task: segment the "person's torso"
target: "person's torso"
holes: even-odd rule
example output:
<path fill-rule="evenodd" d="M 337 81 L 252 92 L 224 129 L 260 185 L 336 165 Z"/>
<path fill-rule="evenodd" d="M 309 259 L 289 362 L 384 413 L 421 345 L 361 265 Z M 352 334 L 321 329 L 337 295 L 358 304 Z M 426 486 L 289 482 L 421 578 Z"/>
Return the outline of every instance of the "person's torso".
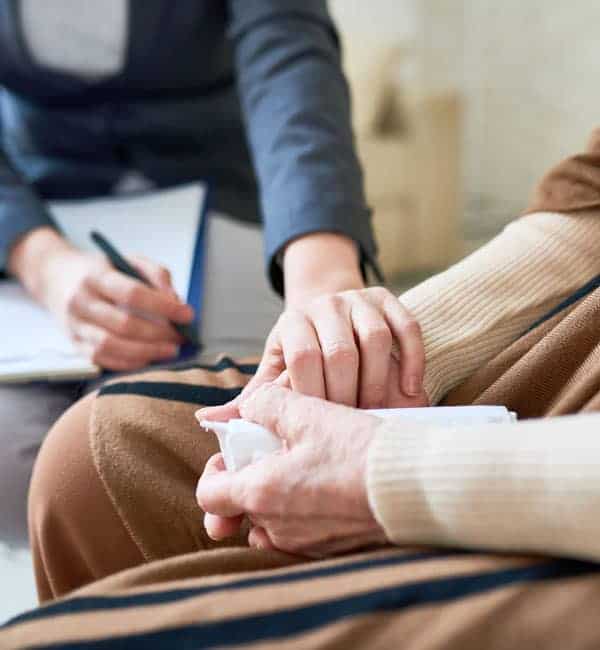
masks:
<path fill-rule="evenodd" d="M 226 3 L 221 0 L 140 0 L 81 1 L 79 15 L 69 10 L 78 2 L 62 0 L 42 4 L 35 0 L 1 0 L 0 5 L 0 85 L 24 97 L 46 104 L 92 103 L 117 97 L 126 100 L 166 96 L 203 94 L 232 83 L 232 53 L 226 34 L 227 16 Z M 96 30 L 90 31 L 90 21 L 96 19 L 100 6 L 105 14 Z M 62 35 L 59 43 L 52 35 L 58 31 Z"/>
<path fill-rule="evenodd" d="M 223 0 L 113 0 L 0 0 L 0 120 L 3 150 L 23 176 L 44 198 L 66 198 L 99 195 L 112 191 L 129 171 L 136 170 L 156 186 L 170 186 L 200 179 L 212 184 L 214 207 L 243 219 L 258 219 L 257 187 L 248 149 L 234 77 L 232 48 L 227 36 L 227 2 Z"/>

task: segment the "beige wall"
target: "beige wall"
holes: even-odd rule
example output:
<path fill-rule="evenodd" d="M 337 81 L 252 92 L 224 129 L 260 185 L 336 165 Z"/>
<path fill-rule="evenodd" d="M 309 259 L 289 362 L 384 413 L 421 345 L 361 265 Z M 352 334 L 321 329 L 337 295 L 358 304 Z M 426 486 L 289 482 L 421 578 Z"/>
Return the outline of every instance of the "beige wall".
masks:
<path fill-rule="evenodd" d="M 525 206 L 533 184 L 550 165 L 564 156 L 581 149 L 590 130 L 600 122 L 600 3 L 588 0 L 361 0 L 330 0 L 332 11 L 338 17 L 344 33 L 356 39 L 360 33 L 368 51 L 372 43 L 410 42 L 417 48 L 421 83 L 434 87 L 455 86 L 463 89 L 465 100 L 465 120 L 463 132 L 463 171 L 467 209 L 466 222 L 469 229 L 485 234 L 498 228 Z"/>
<path fill-rule="evenodd" d="M 552 163 L 581 149 L 591 129 L 600 122 L 600 3 L 583 0 L 501 0 L 472 0 L 465 3 L 465 40 L 464 63 L 467 100 L 467 132 L 465 156 L 465 176 L 471 208 L 471 218 L 475 218 L 478 203 L 492 217 L 500 219 L 524 206 L 534 183 Z"/>

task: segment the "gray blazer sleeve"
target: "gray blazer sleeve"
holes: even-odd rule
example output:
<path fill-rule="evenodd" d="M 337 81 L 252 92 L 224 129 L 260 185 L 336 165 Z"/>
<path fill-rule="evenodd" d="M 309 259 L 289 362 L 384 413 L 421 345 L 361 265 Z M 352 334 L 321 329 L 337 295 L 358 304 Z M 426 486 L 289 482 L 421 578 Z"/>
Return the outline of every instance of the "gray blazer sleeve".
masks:
<path fill-rule="evenodd" d="M 2 146 L 2 124 L 0 118 L 0 272 L 5 272 L 8 254 L 12 246 L 20 236 L 33 229 L 40 226 L 53 225 L 43 203 L 33 190 L 13 167 Z"/>
<path fill-rule="evenodd" d="M 363 265 L 366 261 L 378 272 L 375 260 L 376 248 L 371 227 L 370 214 L 364 195 L 362 172 L 356 155 L 351 125 L 349 92 L 341 67 L 339 41 L 324 0 L 229 0 L 230 18 L 230 36 L 234 44 L 239 88 L 250 144 L 261 192 L 261 205 L 265 226 L 265 248 L 267 267 L 274 287 L 282 293 L 283 279 L 276 255 L 287 242 L 301 235 L 318 231 L 344 233 L 358 243 Z"/>

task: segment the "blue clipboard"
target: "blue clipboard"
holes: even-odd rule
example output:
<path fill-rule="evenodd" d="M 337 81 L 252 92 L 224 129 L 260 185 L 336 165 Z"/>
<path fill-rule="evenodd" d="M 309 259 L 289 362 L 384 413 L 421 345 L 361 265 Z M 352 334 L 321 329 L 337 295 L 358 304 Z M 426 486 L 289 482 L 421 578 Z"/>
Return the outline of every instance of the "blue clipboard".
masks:
<path fill-rule="evenodd" d="M 202 320 L 202 311 L 204 294 L 206 255 L 206 234 L 212 196 L 210 185 L 205 184 L 206 189 L 204 201 L 199 218 L 194 251 L 188 291 L 187 302 L 194 310 L 196 318 L 192 325 L 196 331 L 200 332 Z M 176 361 L 182 361 L 187 360 L 202 350 L 202 342 L 198 347 L 191 343 L 187 343 L 181 347 L 180 354 Z"/>

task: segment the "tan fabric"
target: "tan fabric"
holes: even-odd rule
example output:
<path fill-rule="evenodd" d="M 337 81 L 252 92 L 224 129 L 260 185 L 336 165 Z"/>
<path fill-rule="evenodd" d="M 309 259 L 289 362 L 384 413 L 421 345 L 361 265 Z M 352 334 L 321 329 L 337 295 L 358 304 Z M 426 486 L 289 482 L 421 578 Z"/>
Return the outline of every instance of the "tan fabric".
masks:
<path fill-rule="evenodd" d="M 48 434 L 38 457 L 30 489 L 29 508 L 30 537 L 40 601 L 55 598 L 83 585 L 116 572 L 148 561 L 221 546 L 208 538 L 204 530 L 201 512 L 195 502 L 195 486 L 208 458 L 218 450 L 214 435 L 199 428 L 193 415 L 197 407 L 209 402 L 215 389 L 220 402 L 225 401 L 246 383 L 252 375 L 239 371 L 247 368 L 226 360 L 213 371 L 202 369 L 153 372 L 116 380 L 104 387 L 100 397 L 89 396 L 67 411 Z M 158 398 L 161 392 L 186 387 L 188 402 Z M 154 393 L 157 398 L 135 394 L 136 390 Z M 244 545 L 244 537 L 228 543 Z"/>
<path fill-rule="evenodd" d="M 29 496 L 29 522 L 30 538 L 39 596 L 42 601 L 71 590 L 81 585 L 142 562 L 143 558 L 137 548 L 130 544 L 127 532 L 105 496 L 104 489 L 94 468 L 89 450 L 88 434 L 90 413 L 95 395 L 91 394 L 71 408 L 69 412 L 58 420 L 54 428 L 57 444 L 50 443 L 43 446 L 44 453 L 39 455 L 35 467 L 35 474 L 38 478 L 32 481 Z M 78 528 L 93 534 L 93 544 L 82 546 L 77 543 L 77 532 L 69 526 L 69 521 L 75 522 Z M 69 519 L 65 520 L 62 515 L 65 511 L 69 513 Z"/>
<path fill-rule="evenodd" d="M 402 302 L 414 313 L 424 332 L 427 363 L 425 386 L 432 404 L 437 404 L 446 394 L 515 340 L 551 306 L 558 305 L 563 298 L 600 274 L 600 256 L 597 251 L 600 240 L 600 127 L 593 132 L 585 153 L 567 158 L 551 170 L 536 187 L 525 217 L 512 223 L 500 235 L 466 259 L 401 296 Z"/>
<path fill-rule="evenodd" d="M 194 503 L 194 486 L 207 456 L 215 447 L 208 434 L 191 424 L 196 406 L 226 398 L 249 379 L 251 369 L 225 361 L 214 371 L 204 369 L 144 374 L 108 385 L 94 402 L 81 403 L 64 417 L 47 438 L 34 478 L 31 503 L 32 539 L 36 548 L 38 583 L 56 597 L 75 585 L 106 577 L 0 630 L 0 647 L 17 648 L 63 642 L 81 649 L 100 640 L 131 648 L 175 647 L 380 648 L 401 647 L 414 650 L 534 647 L 553 648 L 587 648 L 600 643 L 600 628 L 595 624 L 600 596 L 600 580 L 596 565 L 575 562 L 401 549 L 370 551 L 326 562 L 306 562 L 286 554 L 254 551 L 242 546 L 214 549 L 201 528 L 202 514 Z M 132 567 L 113 576 L 115 562 Z M 76 444 L 89 435 L 89 444 Z"/>
<path fill-rule="evenodd" d="M 600 128 L 596 128 L 592 134 L 585 152 L 581 154 L 568 158 L 551 170 L 542 180 L 537 187 L 532 197 L 528 211 L 530 213 L 541 211 L 554 211 L 566 213 L 577 213 L 583 211 L 600 209 Z"/>
<path fill-rule="evenodd" d="M 215 443 L 195 428 L 191 414 L 213 390 L 243 386 L 248 374 L 230 362 L 218 371 L 149 374 L 108 386 L 99 399 L 68 414 L 51 435 L 33 482 L 31 516 L 40 592 L 54 595 L 114 571 L 114 557 L 129 570 L 100 581 L 0 631 L 0 646 L 13 648 L 67 641 L 80 648 L 100 639 L 129 647 L 210 647 L 239 645 L 261 647 L 380 647 L 429 648 L 596 647 L 600 634 L 596 621 L 600 590 L 597 565 L 482 555 L 411 554 L 407 549 L 371 552 L 327 562 L 298 563 L 297 557 L 238 548 L 211 549 L 193 499 L 193 485 Z M 511 234 L 455 270 L 410 294 L 424 330 L 430 367 L 430 395 L 437 397 L 479 368 L 473 377 L 448 397 L 448 403 L 504 403 L 528 416 L 596 410 L 598 390 L 596 335 L 599 298 L 597 292 L 503 351 L 533 321 L 597 273 L 596 214 L 566 215 L 546 213 L 525 218 L 506 231 Z M 371 500 L 392 538 L 401 539 L 413 525 L 427 543 L 474 545 L 488 526 L 497 545 L 591 554 L 564 521 L 567 506 L 576 522 L 595 515 L 593 483 L 581 484 L 581 477 L 598 476 L 597 465 L 545 457 L 539 441 L 518 424 L 504 440 L 490 430 L 480 432 L 492 441 L 474 435 L 461 446 L 462 432 L 421 441 L 398 438 L 387 424 L 372 449 L 369 468 Z M 422 489 L 406 498 L 398 488 L 399 467 L 409 475 L 417 460 L 410 454 L 422 448 L 437 450 L 412 478 L 419 488 L 430 487 L 441 467 L 452 489 L 440 494 Z M 597 452 L 588 435 L 564 437 L 568 432 L 557 419 L 541 428 L 544 433 L 555 427 L 549 449 L 582 451 Z M 575 211 L 599 207 L 588 197 L 562 192 L 565 207 Z M 528 542 L 553 520 L 558 545 Z M 471 492 L 455 494 L 457 476 L 473 468 Z M 564 478 L 572 481 L 562 508 L 540 517 L 565 490 Z M 531 488 L 549 499 L 529 510 L 524 495 Z M 568 426 L 586 431 L 588 419 L 569 420 Z M 91 405 L 90 445 L 83 444 Z M 406 512 L 414 519 L 402 526 L 396 512 Z M 504 480 L 514 491 L 493 493 Z M 519 431 L 532 445 L 516 445 Z M 512 442 L 518 456 L 503 457 Z M 592 188 L 594 175 L 579 175 Z M 426 519 L 438 526 L 422 532 Z M 435 327 L 443 320 L 449 337 Z M 542 209 L 557 210 L 558 202 Z M 453 441 L 460 451 L 452 456 Z"/>
<path fill-rule="evenodd" d="M 369 489 L 372 506 L 390 539 L 401 544 L 423 543 L 578 556 L 600 561 L 600 519 L 592 514 L 600 507 L 600 437 L 600 364 L 600 290 L 595 291 L 510 346 L 449 395 L 444 405 L 477 404 L 503 404 L 525 419 L 588 413 L 595 414 L 498 426 L 415 429 L 401 422 L 386 422 L 369 452 Z"/>
<path fill-rule="evenodd" d="M 317 648 L 344 649 L 462 650 L 532 648 L 579 650 L 596 647 L 600 642 L 597 609 L 600 598 L 600 578 L 597 567 L 574 562 L 482 555 L 444 554 L 395 549 L 358 554 L 338 559 L 282 568 L 281 559 L 259 551 L 234 549 L 204 552 L 151 564 L 96 583 L 0 629 L 0 646 L 9 650 L 31 647 L 152 649 L 157 648 Z M 222 575 L 225 563 L 236 575 Z"/>
<path fill-rule="evenodd" d="M 497 237 L 465 260 L 400 296 L 400 300 L 415 316 L 422 328 L 427 362 L 425 387 L 432 404 L 436 404 L 451 390 L 516 340 L 540 317 L 600 273 L 600 256 L 597 251 L 600 240 L 600 210 L 575 216 L 552 213 L 533 214 L 512 223 Z"/>

